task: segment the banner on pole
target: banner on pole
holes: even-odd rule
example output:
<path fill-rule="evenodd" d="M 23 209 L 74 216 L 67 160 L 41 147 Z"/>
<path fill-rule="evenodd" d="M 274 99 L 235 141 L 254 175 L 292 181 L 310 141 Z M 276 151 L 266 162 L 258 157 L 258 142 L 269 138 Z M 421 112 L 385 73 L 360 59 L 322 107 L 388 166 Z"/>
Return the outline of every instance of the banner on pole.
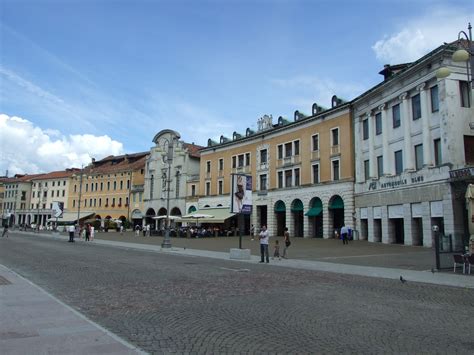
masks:
<path fill-rule="evenodd" d="M 241 174 L 232 174 L 231 205 L 231 212 L 235 213 L 252 214 L 252 176 Z"/>

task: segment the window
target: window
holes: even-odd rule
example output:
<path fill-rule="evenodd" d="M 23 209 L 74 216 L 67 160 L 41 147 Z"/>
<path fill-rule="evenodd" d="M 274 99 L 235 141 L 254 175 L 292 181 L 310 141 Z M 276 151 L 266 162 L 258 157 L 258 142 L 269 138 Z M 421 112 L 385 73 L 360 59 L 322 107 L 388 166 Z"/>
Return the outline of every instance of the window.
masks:
<path fill-rule="evenodd" d="M 294 141 L 294 155 L 298 155 L 300 154 L 299 151 L 299 141 L 297 140 L 298 141 Z"/>
<path fill-rule="evenodd" d="M 435 166 L 438 166 L 442 164 L 442 160 L 441 145 L 441 141 L 439 138 L 434 140 L 434 152 Z"/>
<path fill-rule="evenodd" d="M 250 153 L 246 153 L 245 156 L 245 164 L 246 166 L 250 166 Z"/>
<path fill-rule="evenodd" d="M 379 178 L 383 176 L 383 156 L 377 156 L 377 175 Z"/>
<path fill-rule="evenodd" d="M 219 171 L 222 171 L 224 168 L 224 161 L 221 157 L 219 160 Z"/>
<path fill-rule="evenodd" d="M 285 187 L 291 187 L 292 185 L 292 170 L 285 170 Z"/>
<path fill-rule="evenodd" d="M 402 150 L 401 150 L 394 152 L 395 160 L 395 172 L 397 175 L 402 173 L 403 171 L 403 157 Z"/>
<path fill-rule="evenodd" d="M 438 91 L 438 87 L 437 85 L 430 88 L 431 106 L 431 110 L 432 112 L 436 112 L 439 111 L 439 100 Z"/>
<path fill-rule="evenodd" d="M 299 168 L 295 168 L 294 171 L 294 186 L 299 186 L 300 184 L 300 170 Z"/>
<path fill-rule="evenodd" d="M 319 171 L 319 164 L 316 164 L 312 165 L 313 180 L 313 184 L 318 184 L 320 182 Z"/>
<path fill-rule="evenodd" d="M 236 158 L 237 160 L 236 156 L 233 156 L 232 159 L 232 168 L 235 169 L 237 167 L 236 162 L 237 161 Z"/>
<path fill-rule="evenodd" d="M 292 143 L 290 142 L 291 143 L 286 143 L 285 146 L 285 157 L 291 157 L 293 155 L 292 152 Z"/>
<path fill-rule="evenodd" d="M 282 188 L 283 186 L 283 172 L 279 171 L 278 174 L 278 188 Z"/>
<path fill-rule="evenodd" d="M 399 104 L 392 106 L 392 114 L 393 124 L 393 128 L 396 128 L 400 126 L 401 119 L 400 118 L 400 106 Z"/>
<path fill-rule="evenodd" d="M 370 161 L 368 160 L 364 160 L 364 179 L 367 180 L 370 178 Z"/>
<path fill-rule="evenodd" d="M 73 200 L 73 208 L 75 208 L 76 202 L 76 200 Z"/>
<path fill-rule="evenodd" d="M 367 140 L 369 137 L 369 125 L 368 119 L 365 119 L 362 121 L 363 125 L 363 140 Z"/>
<path fill-rule="evenodd" d="M 123 181 L 120 181 L 120 190 L 123 190 Z"/>
<path fill-rule="evenodd" d="M 89 201 L 89 206 L 92 207 L 92 203 L 93 203 L 92 197 Z"/>
<path fill-rule="evenodd" d="M 127 189 L 130 189 L 130 180 L 127 180 Z M 97 182 L 96 184 L 96 190 L 97 188 Z"/>
<path fill-rule="evenodd" d="M 33 191 L 32 196 L 34 199 L 35 197 L 35 191 Z"/>
<path fill-rule="evenodd" d="M 95 191 L 94 190 L 94 185 L 95 184 L 91 183 L 91 192 Z"/>
<path fill-rule="evenodd" d="M 312 150 L 314 151 L 318 151 L 319 149 L 319 134 L 315 134 L 317 135 L 312 136 Z"/>
<path fill-rule="evenodd" d="M 382 113 L 380 112 L 375 115 L 375 121 L 376 135 L 380 135 L 382 132 Z"/>
<path fill-rule="evenodd" d="M 56 193 L 56 197 L 59 197 L 60 193 L 60 190 L 57 190 Z"/>
<path fill-rule="evenodd" d="M 210 194 L 210 189 L 211 185 L 210 187 L 210 182 L 206 182 L 206 196 L 209 196 Z"/>
<path fill-rule="evenodd" d="M 332 146 L 336 146 L 339 145 L 339 129 L 337 128 L 331 130 L 332 136 Z"/>
<path fill-rule="evenodd" d="M 99 206 L 100 208 L 102 204 L 102 200 L 100 197 L 99 199 Z"/>
<path fill-rule="evenodd" d="M 206 163 L 206 172 L 209 173 L 211 172 L 211 163 L 212 162 L 208 161 Z"/>
<path fill-rule="evenodd" d="M 120 197 L 118 201 L 118 206 L 120 207 L 122 204 L 122 198 Z"/>
<path fill-rule="evenodd" d="M 149 197 L 150 195 L 150 200 L 153 200 L 154 196 L 154 175 L 151 175 L 150 178 L 150 193 Z"/>
<path fill-rule="evenodd" d="M 85 190 L 87 193 L 88 189 L 88 185 L 86 182 L 85 186 Z"/>
<path fill-rule="evenodd" d="M 220 180 L 218 182 L 218 194 L 221 195 L 223 194 L 223 182 L 224 181 Z"/>
<path fill-rule="evenodd" d="M 100 185 L 100 190 L 103 191 L 103 182 L 101 182 Z"/>
<path fill-rule="evenodd" d="M 116 190 L 117 188 L 117 183 L 115 180 L 113 183 L 113 189 Z"/>
<path fill-rule="evenodd" d="M 461 103 L 461 107 L 470 107 L 470 87 L 469 82 L 465 81 L 459 81 L 460 93 Z"/>
<path fill-rule="evenodd" d="M 412 106 L 412 114 L 413 120 L 417 120 L 417 119 L 421 118 L 421 109 L 420 94 L 417 94 L 411 98 Z"/>
<path fill-rule="evenodd" d="M 110 190 L 110 181 L 108 181 L 107 184 L 107 190 Z"/>
<path fill-rule="evenodd" d="M 261 176 L 260 174 L 260 190 L 267 190 L 267 176 L 266 174 L 262 174 Z"/>
<path fill-rule="evenodd" d="M 260 163 L 262 164 L 266 164 L 267 162 L 267 151 L 268 150 L 264 149 L 260 151 Z"/>
<path fill-rule="evenodd" d="M 340 179 L 339 162 L 339 160 L 334 160 L 333 159 L 332 164 L 333 180 L 336 181 Z"/>
<path fill-rule="evenodd" d="M 277 153 L 278 159 L 282 159 L 283 157 L 283 147 L 282 145 L 278 145 L 277 149 Z"/>
<path fill-rule="evenodd" d="M 196 196 L 196 187 L 195 185 L 191 185 L 191 196 Z"/>
<path fill-rule="evenodd" d="M 244 166 L 244 155 L 242 154 L 238 156 L 238 167 L 240 168 Z"/>
<path fill-rule="evenodd" d="M 415 156 L 416 170 L 421 170 L 423 167 L 423 145 L 421 144 L 417 145 L 415 145 Z"/>
<path fill-rule="evenodd" d="M 112 198 L 112 207 L 115 207 L 115 198 Z"/>
<path fill-rule="evenodd" d="M 84 202 L 84 207 L 87 207 L 87 199 L 85 199 Z"/>

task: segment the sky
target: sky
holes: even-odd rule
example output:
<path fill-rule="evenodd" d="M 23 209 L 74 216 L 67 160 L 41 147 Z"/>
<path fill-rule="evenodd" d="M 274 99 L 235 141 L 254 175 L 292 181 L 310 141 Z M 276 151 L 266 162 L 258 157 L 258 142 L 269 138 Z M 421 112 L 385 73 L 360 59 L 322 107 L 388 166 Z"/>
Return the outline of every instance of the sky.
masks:
<path fill-rule="evenodd" d="M 313 102 L 329 108 L 332 94 L 349 101 L 383 80 L 378 72 L 387 64 L 405 63 L 417 59 L 445 42 L 456 41 L 459 31 L 467 30 L 468 22 L 474 23 L 474 1 L 396 0 L 327 1 L 321 0 L 51 0 L 0 0 L 0 175 L 33 174 L 78 167 L 107 156 L 149 151 L 155 134 L 164 129 L 176 130 L 185 142 L 206 146 L 208 138 L 218 140 L 221 135 L 231 137 L 234 131 L 245 133 L 246 128 L 256 129 L 258 119 L 266 114 L 272 115 L 275 123 L 280 115 L 292 120 L 295 109 L 310 114 Z"/>

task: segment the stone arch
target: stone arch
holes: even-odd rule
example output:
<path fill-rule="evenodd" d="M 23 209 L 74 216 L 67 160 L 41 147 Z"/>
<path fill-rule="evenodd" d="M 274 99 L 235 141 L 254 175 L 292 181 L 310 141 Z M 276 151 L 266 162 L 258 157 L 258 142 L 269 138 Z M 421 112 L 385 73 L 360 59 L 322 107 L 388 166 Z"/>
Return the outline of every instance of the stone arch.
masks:
<path fill-rule="evenodd" d="M 281 200 L 278 200 L 274 205 L 274 209 L 276 224 L 276 235 L 281 236 L 284 234 L 284 229 L 286 226 L 286 207 L 285 203 Z"/>
<path fill-rule="evenodd" d="M 334 231 L 337 230 L 339 234 L 340 229 L 344 224 L 344 201 L 340 195 L 334 195 L 329 199 L 328 208 L 328 214 L 329 220 L 328 220 L 330 231 L 330 235 L 334 236 Z"/>
<path fill-rule="evenodd" d="M 322 200 L 318 197 L 313 197 L 309 204 L 309 210 L 305 214 L 308 219 L 309 233 L 311 237 L 316 238 L 323 238 L 323 205 Z"/>
<path fill-rule="evenodd" d="M 189 214 L 197 211 L 197 208 L 193 205 L 188 208 L 188 212 L 187 213 Z"/>
<path fill-rule="evenodd" d="M 304 207 L 303 202 L 299 199 L 294 199 L 291 204 L 291 213 L 293 221 L 293 235 L 296 237 L 304 237 L 303 225 L 304 221 L 303 220 L 304 216 L 303 211 L 304 213 Z"/>

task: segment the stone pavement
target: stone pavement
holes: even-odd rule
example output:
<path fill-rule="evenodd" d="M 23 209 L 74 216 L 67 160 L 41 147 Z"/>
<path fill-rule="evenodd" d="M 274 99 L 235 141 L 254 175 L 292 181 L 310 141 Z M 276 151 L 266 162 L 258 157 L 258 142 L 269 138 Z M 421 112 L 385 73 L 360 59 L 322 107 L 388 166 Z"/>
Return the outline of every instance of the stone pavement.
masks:
<path fill-rule="evenodd" d="M 0 319 L 9 321 L 0 323 L 0 354 L 18 354 L 31 353 L 33 348 L 35 353 L 67 354 L 82 353 L 94 354 L 105 353 L 124 354 L 139 353 L 141 351 L 86 318 L 46 292 L 10 270 L 0 265 Z M 401 275 L 409 282 L 416 282 L 474 289 L 474 276 L 455 274 L 451 271 L 441 272 L 430 272 L 433 261 L 433 250 L 425 248 L 375 244 L 362 241 L 354 241 L 345 247 L 337 240 L 294 239 L 289 252 L 292 259 L 270 260 L 272 266 L 392 279 L 399 279 Z M 229 260 L 229 249 L 238 247 L 238 237 L 196 239 L 172 238 L 173 247 L 169 249 L 161 249 L 162 237 L 137 237 L 132 233 L 122 234 L 111 232 L 98 234 L 92 243 L 127 249 L 143 250 L 151 252 L 186 255 L 218 259 Z M 241 260 L 242 263 L 258 263 L 259 243 L 246 236 L 243 242 L 243 248 L 249 248 L 252 253 L 251 260 Z M 43 238 L 54 238 L 66 242 L 68 237 L 63 234 L 40 233 L 34 235 Z M 13 232 L 10 238 L 15 238 L 15 234 L 26 234 L 26 232 Z M 76 240 L 80 243 L 87 243 L 82 240 Z"/>

